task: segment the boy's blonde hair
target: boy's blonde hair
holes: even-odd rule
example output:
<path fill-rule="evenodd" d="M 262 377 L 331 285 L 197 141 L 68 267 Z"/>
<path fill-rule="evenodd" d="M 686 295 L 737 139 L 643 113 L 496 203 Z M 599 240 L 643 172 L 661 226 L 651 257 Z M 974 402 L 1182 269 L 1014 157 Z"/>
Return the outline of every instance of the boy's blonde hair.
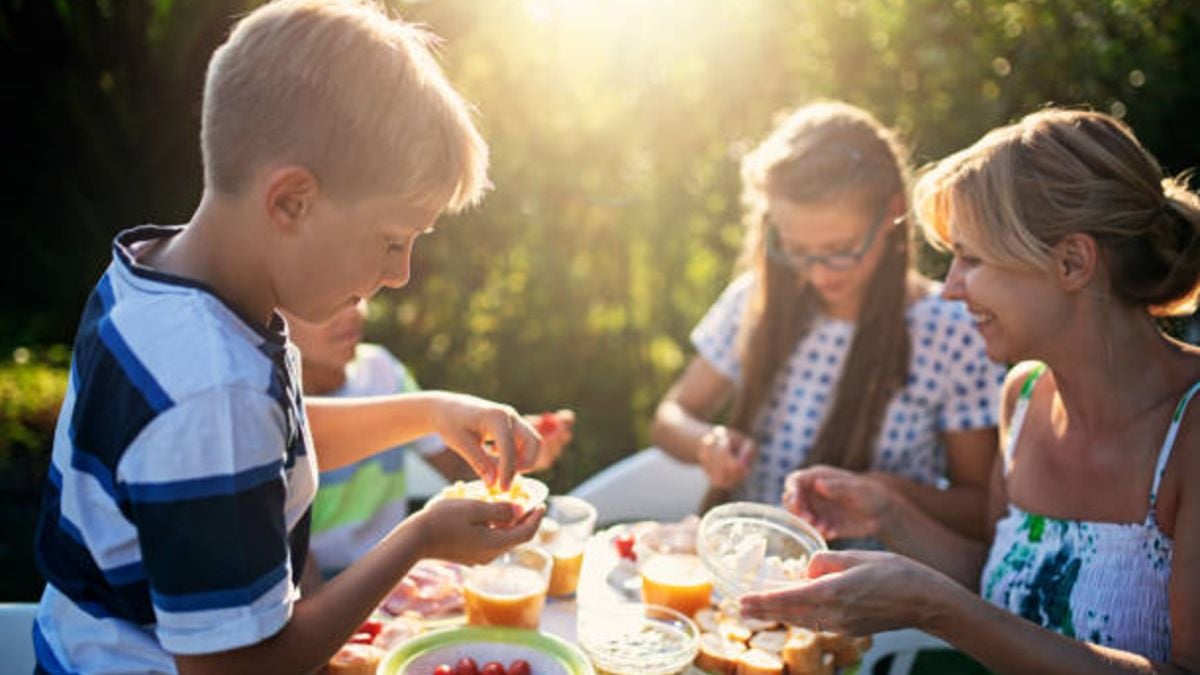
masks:
<path fill-rule="evenodd" d="M 1195 312 L 1200 274 L 1200 199 L 1188 189 L 1186 177 L 1167 178 L 1153 156 L 1142 147 L 1129 127 L 1113 117 L 1097 112 L 1048 109 L 1031 114 L 1014 124 L 993 130 L 972 146 L 934 164 L 923 173 L 914 190 L 914 208 L 930 241 L 945 249 L 956 239 L 986 260 L 1011 269 L 1046 270 L 1052 266 L 1051 248 L 1068 233 L 1086 233 L 1097 239 L 1109 274 L 1111 296 L 1128 303 L 1146 307 L 1158 315 Z"/>
<path fill-rule="evenodd" d="M 413 25 L 389 18 L 379 7 L 364 0 L 276 0 L 257 9 L 240 21 L 210 61 L 205 85 L 201 136 L 206 186 L 220 194 L 237 194 L 246 188 L 255 171 L 269 164 L 297 164 L 312 171 L 325 191 L 345 198 L 395 192 L 416 205 L 457 211 L 479 200 L 487 185 L 487 147 L 472 121 L 470 108 L 448 82 L 431 52 L 436 43 L 435 36 Z"/>

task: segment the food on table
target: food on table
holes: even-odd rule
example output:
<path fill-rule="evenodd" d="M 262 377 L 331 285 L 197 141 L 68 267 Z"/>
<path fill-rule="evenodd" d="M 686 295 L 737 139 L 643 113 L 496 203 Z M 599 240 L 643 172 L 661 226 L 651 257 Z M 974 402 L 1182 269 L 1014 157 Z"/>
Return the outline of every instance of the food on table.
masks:
<path fill-rule="evenodd" d="M 490 661 L 478 667 L 476 661 L 469 657 L 462 657 L 454 667 L 448 664 L 440 664 L 433 670 L 433 675 L 532 675 L 532 670 L 528 661 L 521 659 L 514 660 L 507 668 L 502 663 L 495 661 Z"/>
<path fill-rule="evenodd" d="M 581 645 L 590 657 L 598 672 L 620 675 L 662 675 L 678 673 L 686 669 L 697 654 L 698 632 L 694 623 L 678 612 L 664 607 L 639 604 L 617 605 L 585 608 L 581 611 L 577 633 Z"/>
<path fill-rule="evenodd" d="M 513 503 L 520 507 L 523 513 L 545 502 L 549 492 L 548 487 L 542 482 L 525 476 L 517 475 L 508 490 L 500 490 L 497 485 L 488 485 L 481 480 L 467 482 L 459 481 L 445 487 L 431 501 L 446 499 L 471 499 L 483 501 Z"/>
<path fill-rule="evenodd" d="M 381 607 L 385 611 L 393 616 L 414 613 L 428 619 L 437 618 L 460 613 L 463 608 L 462 586 L 465 567 L 454 563 L 434 560 L 422 560 L 416 564 L 387 597 Z"/>
<path fill-rule="evenodd" d="M 728 640 L 715 633 L 705 633 L 700 636 L 699 651 L 694 662 L 697 668 L 714 673 L 735 673 L 739 656 L 747 650 L 747 646 L 741 642 Z"/>
<path fill-rule="evenodd" d="M 832 654 L 835 667 L 843 667 L 858 662 L 863 652 L 870 648 L 872 642 L 870 637 L 852 637 L 829 631 L 821 631 L 816 633 L 817 640 L 825 653 Z"/>
<path fill-rule="evenodd" d="M 773 654 L 763 650 L 751 648 L 741 654 L 736 661 L 736 675 L 784 675 L 784 664 L 778 654 Z"/>
<path fill-rule="evenodd" d="M 415 637 L 421 634 L 424 628 L 421 618 L 414 615 L 408 615 L 395 618 L 385 622 L 382 628 L 373 641 L 373 645 L 381 648 L 385 651 L 389 651 Z"/>
<path fill-rule="evenodd" d="M 789 633 L 789 637 L 782 650 L 782 657 L 790 675 L 797 675 L 822 672 L 823 666 L 823 655 L 822 646 L 814 632 L 802 629 L 794 629 Z"/>
<path fill-rule="evenodd" d="M 789 633 L 786 629 L 782 630 L 765 630 L 760 632 L 754 633 L 748 642 L 748 646 L 753 649 L 758 649 L 776 654 L 780 654 L 789 638 Z"/>
<path fill-rule="evenodd" d="M 641 570 L 643 599 L 646 603 L 667 606 L 689 616 L 711 604 L 712 581 L 709 573 L 696 555 L 678 554 L 656 554 L 643 563 Z"/>
<path fill-rule="evenodd" d="M 325 675 L 374 675 L 382 658 L 385 654 L 384 650 L 369 644 L 348 643 L 341 648 L 330 660 L 325 667 Z"/>
<path fill-rule="evenodd" d="M 635 546 L 635 536 L 633 532 L 629 531 L 624 531 L 617 534 L 613 540 L 614 545 L 620 558 L 632 562 L 636 562 L 637 558 L 634 550 Z"/>
<path fill-rule="evenodd" d="M 690 515 L 680 521 L 671 523 L 652 523 L 635 525 L 636 540 L 635 553 L 642 557 L 649 553 L 659 553 L 696 554 L 696 541 L 699 519 L 694 515 Z"/>
<path fill-rule="evenodd" d="M 858 663 L 863 652 L 871 646 L 870 638 L 855 638 L 832 632 L 815 632 L 804 628 L 788 626 L 776 622 L 747 619 L 712 607 L 698 610 L 695 616 L 697 625 L 701 627 L 700 649 L 695 661 L 696 667 L 707 672 L 722 675 L 737 675 L 741 673 L 781 672 L 786 675 L 832 675 L 836 669 Z M 774 661 L 759 654 L 764 653 L 783 663 L 781 671 L 774 670 Z M 760 652 L 747 656 L 745 652 Z"/>

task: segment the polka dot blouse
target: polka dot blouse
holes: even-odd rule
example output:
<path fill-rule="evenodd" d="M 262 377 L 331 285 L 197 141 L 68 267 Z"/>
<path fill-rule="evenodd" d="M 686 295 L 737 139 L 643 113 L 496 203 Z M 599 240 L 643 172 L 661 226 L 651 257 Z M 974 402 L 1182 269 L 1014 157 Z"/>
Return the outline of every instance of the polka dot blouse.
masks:
<path fill-rule="evenodd" d="M 995 427 L 1005 367 L 988 360 L 983 343 L 962 303 L 943 300 L 934 292 L 912 304 L 906 312 L 912 351 L 907 385 L 891 399 L 875 448 L 872 468 L 926 484 L 936 484 L 945 477 L 946 461 L 941 433 Z M 855 329 L 853 323 L 818 315 L 789 358 L 757 422 L 755 432 L 759 445 L 759 460 L 738 490 L 737 498 L 768 503 L 780 502 L 785 476 L 803 463 L 830 408 Z M 752 273 L 735 279 L 694 329 L 690 337 L 700 356 L 731 381 L 738 382 L 742 372 L 735 340 L 752 287 Z"/>

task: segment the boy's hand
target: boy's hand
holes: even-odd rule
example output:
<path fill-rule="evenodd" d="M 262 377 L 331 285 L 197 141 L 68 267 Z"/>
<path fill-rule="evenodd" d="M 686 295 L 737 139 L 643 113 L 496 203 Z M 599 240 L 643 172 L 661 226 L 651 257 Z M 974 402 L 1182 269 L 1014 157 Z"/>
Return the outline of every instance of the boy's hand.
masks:
<path fill-rule="evenodd" d="M 440 396 L 440 404 L 435 410 L 434 427 L 449 447 L 462 457 L 485 482 L 505 490 L 509 488 L 516 473 L 532 470 L 539 456 L 542 443 L 535 429 L 510 407 L 469 395 L 445 393 Z"/>
<path fill-rule="evenodd" d="M 447 499 L 432 503 L 409 518 L 418 528 L 418 536 L 422 544 L 422 556 L 469 564 L 485 563 L 513 547 L 531 539 L 537 531 L 546 508 L 539 506 L 517 517 L 517 511 L 512 504 L 462 499 Z"/>
<path fill-rule="evenodd" d="M 524 420 L 534 426 L 542 439 L 542 445 L 530 471 L 540 471 L 551 467 L 561 455 L 564 448 L 573 438 L 573 425 L 575 421 L 575 413 L 568 409 L 561 409 L 555 412 L 544 412 L 539 415 L 525 415 Z"/>

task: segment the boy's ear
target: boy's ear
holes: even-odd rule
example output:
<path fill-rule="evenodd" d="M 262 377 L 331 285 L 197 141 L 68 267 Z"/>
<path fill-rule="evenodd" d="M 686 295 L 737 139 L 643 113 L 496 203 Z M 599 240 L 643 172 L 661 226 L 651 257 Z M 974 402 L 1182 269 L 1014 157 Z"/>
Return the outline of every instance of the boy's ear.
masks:
<path fill-rule="evenodd" d="M 310 211 L 319 191 L 318 181 L 311 171 L 301 166 L 289 165 L 272 170 L 266 177 L 264 204 L 268 216 L 272 223 L 285 230 L 292 230 Z"/>
<path fill-rule="evenodd" d="M 1077 291 L 1088 285 L 1096 275 L 1099 262 L 1099 250 L 1095 239 L 1087 234 L 1076 233 L 1066 235 L 1053 247 L 1052 254 L 1054 261 L 1056 278 L 1067 292 Z"/>
<path fill-rule="evenodd" d="M 907 214 L 908 207 L 906 197 L 902 191 L 898 191 L 889 198 L 885 223 L 891 223 L 893 227 L 902 225 L 902 220 Z"/>

